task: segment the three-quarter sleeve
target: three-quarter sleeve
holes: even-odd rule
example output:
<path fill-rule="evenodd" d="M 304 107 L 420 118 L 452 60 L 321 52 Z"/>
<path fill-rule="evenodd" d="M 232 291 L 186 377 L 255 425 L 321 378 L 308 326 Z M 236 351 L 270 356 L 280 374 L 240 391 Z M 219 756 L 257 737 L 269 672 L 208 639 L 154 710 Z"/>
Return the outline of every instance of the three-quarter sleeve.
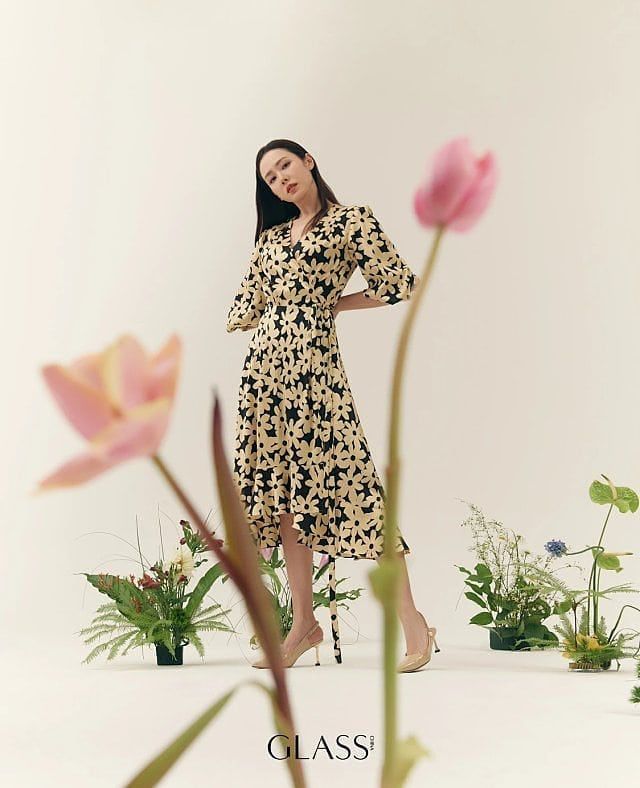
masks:
<path fill-rule="evenodd" d="M 368 286 L 364 293 L 366 297 L 377 299 L 392 304 L 409 299 L 416 284 L 417 277 L 398 253 L 393 243 L 381 226 L 369 205 L 355 207 L 351 219 L 347 242 L 347 253 L 351 260 L 358 265 Z"/>
<path fill-rule="evenodd" d="M 240 285 L 235 295 L 227 317 L 226 329 L 228 333 L 238 330 L 246 331 L 256 327 L 266 306 L 266 298 L 263 288 L 262 273 L 260 269 L 260 257 L 265 236 L 265 231 L 260 235 L 251 255 L 248 268 Z"/>

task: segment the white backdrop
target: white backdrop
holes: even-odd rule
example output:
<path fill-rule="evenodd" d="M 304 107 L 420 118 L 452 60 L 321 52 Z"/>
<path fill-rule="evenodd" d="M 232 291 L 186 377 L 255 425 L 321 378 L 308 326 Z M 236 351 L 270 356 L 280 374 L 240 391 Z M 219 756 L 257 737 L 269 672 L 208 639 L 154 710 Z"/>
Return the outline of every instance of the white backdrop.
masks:
<path fill-rule="evenodd" d="M 116 556 L 134 553 L 114 537 L 86 533 L 109 531 L 133 542 L 137 517 L 148 552 L 156 545 L 158 510 L 168 539 L 182 512 L 148 461 L 135 460 L 78 489 L 32 496 L 37 481 L 83 447 L 46 392 L 38 367 L 100 349 L 127 330 L 155 350 L 176 330 L 186 348 L 175 412 L 162 454 L 197 502 L 220 523 L 208 446 L 213 385 L 221 395 L 230 458 L 235 400 L 248 334 L 225 332 L 226 314 L 249 258 L 254 236 L 254 160 L 257 149 L 272 137 L 290 137 L 307 146 L 341 203 L 369 204 L 413 270 L 421 274 L 431 236 L 414 221 L 410 201 L 431 154 L 451 137 L 468 134 L 478 154 L 493 149 L 502 172 L 494 201 L 480 224 L 467 235 L 448 235 L 411 344 L 403 421 L 401 527 L 414 552 L 409 558 L 417 603 L 446 642 L 485 644 L 486 633 L 465 624 L 475 608 L 463 598 L 456 563 L 470 564 L 462 497 L 524 534 L 534 550 L 554 536 L 579 548 L 596 536 L 604 511 L 588 501 L 588 484 L 603 471 L 620 484 L 640 487 L 637 341 L 640 231 L 638 200 L 640 109 L 637 98 L 639 7 L 631 0 L 516 3 L 240 2 L 26 2 L 1 3 L 0 243 L 3 268 L 2 503 L 2 613 L 4 640 L 78 642 L 77 629 L 87 624 L 100 598 L 78 573 L 97 569 L 127 572 L 134 567 Z M 380 474 L 384 473 L 389 382 L 396 339 L 407 305 L 342 313 L 338 319 L 339 341 L 357 404 Z M 638 516 L 613 520 L 609 543 L 613 549 L 640 551 Z M 379 610 L 369 595 L 354 606 L 364 637 L 379 637 Z M 342 561 L 337 570 L 362 586 L 373 563 Z M 627 558 L 624 579 L 640 583 L 640 556 Z M 347 291 L 365 286 L 357 271 Z M 344 624 L 345 647 L 353 635 Z"/>

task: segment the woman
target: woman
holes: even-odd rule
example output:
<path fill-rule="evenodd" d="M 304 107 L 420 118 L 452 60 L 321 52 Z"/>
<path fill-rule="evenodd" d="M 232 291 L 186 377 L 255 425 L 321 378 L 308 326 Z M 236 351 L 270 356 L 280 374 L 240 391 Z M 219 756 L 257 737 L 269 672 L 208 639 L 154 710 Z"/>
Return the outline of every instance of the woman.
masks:
<path fill-rule="evenodd" d="M 312 608 L 312 552 L 327 554 L 331 621 L 335 659 L 341 662 L 335 590 L 335 557 L 379 559 L 383 551 L 384 490 L 371 457 L 342 362 L 335 329 L 335 317 L 340 311 L 381 306 L 408 299 L 417 279 L 383 231 L 369 206 L 342 206 L 320 175 L 314 159 L 297 143 L 278 138 L 259 150 L 256 160 L 256 201 L 258 218 L 253 255 L 228 314 L 227 331 L 254 329 L 242 372 L 236 428 L 234 475 L 252 534 L 259 550 L 282 544 L 293 605 L 293 625 L 282 646 L 284 664 L 290 668 L 303 652 L 315 647 L 317 665 L 323 635 Z M 406 640 L 405 659 L 397 666 L 400 673 L 415 670 L 430 661 L 435 632 L 414 605 L 404 557 L 410 548 L 399 533 L 397 543 L 403 572 L 398 612 Z M 340 296 L 357 265 L 369 286 L 363 292 Z M 263 658 L 254 667 L 269 667 Z"/>

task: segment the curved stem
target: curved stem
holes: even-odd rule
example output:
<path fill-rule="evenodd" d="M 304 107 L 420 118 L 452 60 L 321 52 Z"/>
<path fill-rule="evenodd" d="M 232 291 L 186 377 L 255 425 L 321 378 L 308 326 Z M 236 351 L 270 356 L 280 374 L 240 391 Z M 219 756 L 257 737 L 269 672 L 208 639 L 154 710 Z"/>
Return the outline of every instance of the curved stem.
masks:
<path fill-rule="evenodd" d="M 629 604 L 625 604 L 621 609 L 617 619 L 607 639 L 607 642 L 610 642 L 620 622 L 624 609 L 628 607 L 636 610 L 640 612 L 640 608 L 634 606 Z"/>

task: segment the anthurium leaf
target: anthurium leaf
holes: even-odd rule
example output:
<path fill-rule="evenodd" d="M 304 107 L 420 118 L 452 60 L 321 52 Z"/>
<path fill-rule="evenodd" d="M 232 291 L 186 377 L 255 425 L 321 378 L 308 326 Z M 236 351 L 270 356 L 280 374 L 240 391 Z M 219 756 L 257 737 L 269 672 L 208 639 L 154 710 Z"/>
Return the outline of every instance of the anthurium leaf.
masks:
<path fill-rule="evenodd" d="M 627 487 L 618 487 L 595 480 L 591 485 L 589 491 L 591 500 L 602 505 L 615 505 L 622 514 L 629 511 L 634 512 L 638 509 L 639 502 L 638 495 L 631 489 Z"/>
<path fill-rule="evenodd" d="M 411 736 L 398 742 L 396 755 L 397 761 L 395 779 L 392 784 L 399 787 L 403 786 L 409 774 L 419 759 L 426 756 L 430 756 L 430 752 L 420 744 L 415 736 Z"/>
<path fill-rule="evenodd" d="M 471 618 L 469 623 L 482 626 L 491 624 L 493 620 L 492 616 L 490 612 L 480 612 Z"/>
<path fill-rule="evenodd" d="M 605 553 L 599 553 L 596 558 L 596 565 L 602 569 L 609 570 L 620 571 L 621 567 L 619 558 L 611 553 L 603 552 Z"/>

